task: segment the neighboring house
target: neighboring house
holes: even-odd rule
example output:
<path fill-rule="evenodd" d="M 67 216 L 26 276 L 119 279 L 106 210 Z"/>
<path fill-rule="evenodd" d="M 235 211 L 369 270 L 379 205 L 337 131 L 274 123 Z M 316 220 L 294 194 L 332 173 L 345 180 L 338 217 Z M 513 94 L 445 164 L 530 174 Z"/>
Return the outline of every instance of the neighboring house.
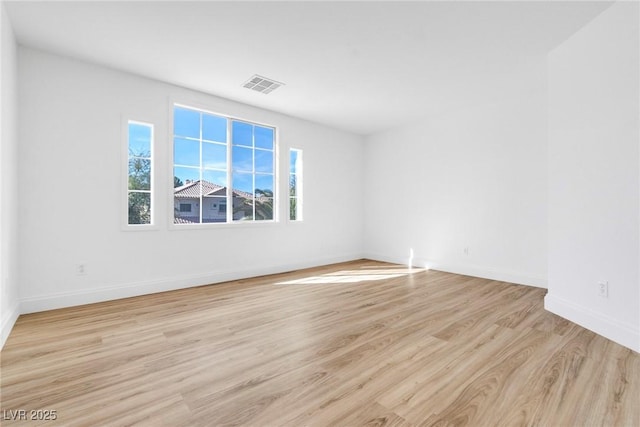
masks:
<path fill-rule="evenodd" d="M 227 200 L 226 196 L 227 188 L 204 180 L 191 181 L 187 180 L 185 184 L 174 189 L 174 223 L 178 224 L 205 223 L 226 222 Z M 253 218 L 253 195 L 239 190 L 233 190 L 233 220 L 240 220 Z M 263 197 L 257 197 L 256 204 L 264 204 L 270 199 Z M 201 194 L 202 196 L 202 221 L 200 221 L 200 212 Z"/>

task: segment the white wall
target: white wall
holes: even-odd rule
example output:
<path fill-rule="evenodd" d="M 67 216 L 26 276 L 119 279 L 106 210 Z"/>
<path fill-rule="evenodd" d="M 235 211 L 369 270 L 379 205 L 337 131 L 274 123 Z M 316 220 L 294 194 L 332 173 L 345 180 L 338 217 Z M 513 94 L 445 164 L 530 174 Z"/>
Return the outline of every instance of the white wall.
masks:
<path fill-rule="evenodd" d="M 635 350 L 640 352 L 640 332 L 639 219 L 640 164 L 639 157 L 639 40 L 638 2 L 617 2 L 549 54 L 549 292 L 545 300 L 545 308 Z M 609 298 L 601 298 L 597 293 L 599 281 L 609 281 Z"/>
<path fill-rule="evenodd" d="M 0 124 L 0 242 L 0 349 L 3 346 L 19 314 L 18 297 L 18 281 L 17 258 L 18 241 L 17 226 L 18 203 L 17 176 L 18 171 L 17 166 L 18 150 L 17 139 L 17 48 L 12 28 L 6 12 L 4 3 L 0 3 L 0 101 L 1 105 Z"/>
<path fill-rule="evenodd" d="M 546 122 L 545 65 L 544 58 L 538 58 L 520 77 L 520 92 L 511 96 L 500 95 L 493 99 L 470 99 L 468 108 L 450 112 L 369 137 L 365 146 L 365 251 L 370 258 L 406 263 L 413 249 L 413 265 L 537 286 L 546 286 Z"/>
<path fill-rule="evenodd" d="M 362 254 L 362 160 L 363 138 L 290 117 L 139 77 L 19 47 L 20 95 L 19 110 L 20 154 L 19 187 L 21 199 L 19 266 L 22 311 L 27 312 L 275 272 L 360 258 Z M 255 224 L 174 230 L 171 226 L 173 177 L 170 162 L 172 146 L 169 136 L 170 100 L 208 108 L 213 111 L 278 126 L 280 138 L 280 212 L 286 219 L 288 148 L 293 147 L 304 149 L 305 207 L 304 223 Z M 123 184 L 119 176 L 124 162 L 121 151 L 121 118 L 126 117 L 156 124 L 158 185 L 157 200 L 159 229 L 152 231 L 121 231 Z M 76 264 L 85 263 L 87 275 L 76 276 Z M 77 206 L 73 214 L 69 214 L 69 203 Z"/>

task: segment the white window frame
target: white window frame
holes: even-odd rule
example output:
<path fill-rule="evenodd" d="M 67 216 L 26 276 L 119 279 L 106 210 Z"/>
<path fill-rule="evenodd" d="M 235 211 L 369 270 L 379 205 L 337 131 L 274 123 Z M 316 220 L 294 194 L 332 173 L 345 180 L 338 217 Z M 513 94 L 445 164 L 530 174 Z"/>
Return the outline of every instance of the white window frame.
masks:
<path fill-rule="evenodd" d="M 299 223 L 303 221 L 303 185 L 303 173 L 304 165 L 303 150 L 301 149 L 293 147 L 289 149 L 289 155 L 287 165 L 288 165 L 287 198 L 288 206 L 287 204 L 288 221 L 295 223 Z M 291 173 L 291 154 L 296 151 L 298 161 L 296 165 L 295 173 Z M 294 175 L 296 178 L 296 196 L 290 196 L 290 187 L 291 179 Z M 291 200 L 295 198 L 296 202 L 296 219 L 290 219 Z"/>
<path fill-rule="evenodd" d="M 122 115 L 121 121 L 122 135 L 122 147 L 121 151 L 122 155 L 121 163 L 122 167 L 122 210 L 122 230 L 127 231 L 149 231 L 158 229 L 157 219 L 156 192 L 156 148 L 155 125 L 152 121 L 145 120 L 131 119 L 136 115 Z M 149 191 L 150 197 L 150 224 L 129 224 L 129 207 L 128 203 L 130 190 L 128 186 L 129 184 L 129 124 L 141 125 L 149 127 L 151 131 L 150 152 L 150 187 Z"/>
<path fill-rule="evenodd" d="M 171 180 L 171 187 L 168 192 L 170 203 L 168 214 L 169 230 L 189 230 L 201 228 L 206 229 L 232 227 L 236 228 L 272 226 L 280 222 L 279 202 L 280 198 L 279 171 L 279 126 L 219 112 L 196 101 L 184 101 L 171 99 L 168 108 L 169 121 L 168 134 L 170 153 L 168 157 Z M 176 224 L 174 217 L 174 209 L 175 203 L 173 182 L 175 161 L 174 156 L 174 107 L 189 109 L 225 118 L 228 122 L 227 127 L 227 182 L 230 191 L 225 199 L 227 210 L 227 222 L 210 223 Z M 238 121 L 258 126 L 274 129 L 273 166 L 274 185 L 273 206 L 273 220 L 233 221 L 232 177 L 233 173 L 232 162 L 232 151 L 233 147 L 231 130 L 233 121 Z M 202 222 L 202 198 L 200 204 L 200 217 Z M 255 168 L 253 173 L 255 178 Z M 202 168 L 200 168 L 201 173 L 202 177 Z"/>

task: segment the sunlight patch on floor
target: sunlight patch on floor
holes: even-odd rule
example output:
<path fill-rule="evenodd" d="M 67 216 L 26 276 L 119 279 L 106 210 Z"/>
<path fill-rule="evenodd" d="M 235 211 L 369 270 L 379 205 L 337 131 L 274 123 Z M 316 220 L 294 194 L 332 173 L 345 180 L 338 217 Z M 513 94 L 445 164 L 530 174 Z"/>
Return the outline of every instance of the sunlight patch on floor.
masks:
<path fill-rule="evenodd" d="M 357 283 L 361 282 L 393 279 L 424 271 L 424 269 L 401 267 L 395 268 L 368 268 L 365 270 L 346 270 L 337 272 L 329 273 L 323 275 L 313 276 L 276 283 L 278 285 L 302 285 L 325 284 Z"/>

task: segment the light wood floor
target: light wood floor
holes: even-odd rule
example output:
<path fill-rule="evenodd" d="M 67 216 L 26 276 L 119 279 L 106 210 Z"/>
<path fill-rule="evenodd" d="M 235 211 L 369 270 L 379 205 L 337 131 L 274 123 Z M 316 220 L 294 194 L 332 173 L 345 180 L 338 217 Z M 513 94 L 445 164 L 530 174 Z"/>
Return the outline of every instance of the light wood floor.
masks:
<path fill-rule="evenodd" d="M 640 426 L 640 355 L 543 310 L 544 290 L 434 271 L 410 271 L 402 267 L 365 260 L 279 275 L 21 316 L 1 353 L 2 410 L 57 410 L 57 421 L 32 425 L 127 425 L 212 426 L 216 425 L 295 426 L 350 426 L 363 425 L 408 426 L 481 426 L 506 425 L 573 426 Z M 2 425 L 27 425 L 31 423 L 4 421 Z"/>

